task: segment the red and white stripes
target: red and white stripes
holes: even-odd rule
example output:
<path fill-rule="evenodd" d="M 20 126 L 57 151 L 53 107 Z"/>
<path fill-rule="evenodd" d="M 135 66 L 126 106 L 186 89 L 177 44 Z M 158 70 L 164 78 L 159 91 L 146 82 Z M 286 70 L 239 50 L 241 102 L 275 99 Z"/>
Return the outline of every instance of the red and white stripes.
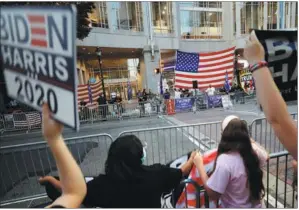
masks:
<path fill-rule="evenodd" d="M 230 84 L 233 78 L 234 60 L 234 55 L 235 47 L 233 47 L 225 50 L 207 53 L 199 53 L 199 64 L 197 73 L 189 72 L 175 71 L 175 88 L 185 88 L 189 89 L 192 88 L 192 81 L 197 80 L 198 82 L 198 86 L 200 89 L 204 89 L 208 88 L 210 84 L 216 88 L 222 87 L 224 85 L 226 72 L 228 73 L 228 77 Z"/>

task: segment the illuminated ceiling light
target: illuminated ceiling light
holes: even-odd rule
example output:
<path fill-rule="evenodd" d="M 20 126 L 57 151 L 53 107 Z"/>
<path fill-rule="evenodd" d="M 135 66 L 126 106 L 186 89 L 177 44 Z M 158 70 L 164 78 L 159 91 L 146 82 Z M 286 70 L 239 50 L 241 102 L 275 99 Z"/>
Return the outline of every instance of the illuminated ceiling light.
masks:
<path fill-rule="evenodd" d="M 210 16 L 214 13 L 209 13 L 209 17 Z"/>
<path fill-rule="evenodd" d="M 166 6 L 165 5 L 164 10 L 166 10 Z"/>
<path fill-rule="evenodd" d="M 84 48 L 86 47 L 82 48 L 84 50 L 87 48 Z"/>
<path fill-rule="evenodd" d="M 165 14 L 165 11 L 163 9 L 162 14 Z"/>

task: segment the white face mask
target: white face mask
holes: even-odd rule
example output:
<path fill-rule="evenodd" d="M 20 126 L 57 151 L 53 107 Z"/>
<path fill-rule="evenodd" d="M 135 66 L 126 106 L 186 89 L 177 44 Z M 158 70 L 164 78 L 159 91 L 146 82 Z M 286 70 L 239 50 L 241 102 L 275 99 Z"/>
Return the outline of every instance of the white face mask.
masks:
<path fill-rule="evenodd" d="M 141 159 L 143 165 L 146 159 L 146 150 L 144 146 L 143 149 L 143 157 Z"/>
<path fill-rule="evenodd" d="M 143 151 L 143 157 L 141 159 L 143 165 L 146 159 L 146 152 L 147 144 L 148 143 L 144 142 Z"/>

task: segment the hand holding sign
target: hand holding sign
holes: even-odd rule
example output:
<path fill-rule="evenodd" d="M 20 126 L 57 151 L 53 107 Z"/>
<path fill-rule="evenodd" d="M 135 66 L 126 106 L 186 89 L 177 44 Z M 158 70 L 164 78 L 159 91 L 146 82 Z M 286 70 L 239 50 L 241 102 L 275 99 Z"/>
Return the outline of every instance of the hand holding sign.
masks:
<path fill-rule="evenodd" d="M 297 143 L 298 145 L 297 137 L 298 139 L 297 129 L 287 109 L 285 101 L 297 100 L 297 31 L 256 31 L 256 38 L 252 33 L 250 40 L 244 50 L 245 57 L 253 62 L 261 61 L 263 49 L 260 47 L 263 46 L 265 53 L 265 59 L 268 63 L 268 67 L 263 65 L 256 69 L 252 74 L 255 81 L 256 91 L 258 100 L 262 107 L 267 120 L 272 127 L 280 141 L 293 157 L 296 161 L 298 156 Z"/>
<path fill-rule="evenodd" d="M 252 64 L 264 60 L 268 62 L 268 67 L 272 75 L 273 79 L 285 101 L 293 101 L 297 100 L 297 71 L 298 67 L 297 48 L 297 31 L 270 31 L 254 30 L 250 36 L 250 40 L 244 50 L 244 55 L 248 61 Z"/>
<path fill-rule="evenodd" d="M 265 58 L 265 52 L 262 45 L 260 43 L 256 36 L 255 31 L 252 31 L 246 44 L 246 46 L 244 49 L 244 57 L 249 63 L 250 64 L 254 64 L 264 60 Z"/>
<path fill-rule="evenodd" d="M 41 112 L 43 102 L 47 102 L 54 118 L 58 121 L 79 131 L 79 126 L 77 102 L 77 88 L 76 49 L 75 45 L 76 35 L 76 9 L 74 6 L 60 7 L 0 7 L 0 58 L 3 64 L 2 69 L 3 69 L 7 90 L 7 94 L 11 97 Z"/>
<path fill-rule="evenodd" d="M 43 104 L 42 111 L 42 129 L 43 135 L 48 142 L 54 141 L 60 138 L 62 134 L 63 126 L 63 125 L 53 120 L 51 111 L 50 110 L 48 104 Z"/>

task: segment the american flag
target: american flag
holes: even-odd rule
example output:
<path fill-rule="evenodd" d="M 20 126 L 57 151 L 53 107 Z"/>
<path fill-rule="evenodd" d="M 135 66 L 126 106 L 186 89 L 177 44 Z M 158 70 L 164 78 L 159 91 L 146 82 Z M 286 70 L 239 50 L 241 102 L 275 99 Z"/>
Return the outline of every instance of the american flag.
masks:
<path fill-rule="evenodd" d="M 220 51 L 205 53 L 190 53 L 178 51 L 177 52 L 175 70 L 175 88 L 184 88 L 191 89 L 193 86 L 191 81 L 198 80 L 198 86 L 200 89 L 204 89 L 208 88 L 211 83 L 211 86 L 216 88 L 223 87 L 225 80 L 226 71 L 228 74 L 228 80 L 231 85 L 233 77 L 234 61 L 234 55 L 235 47 L 234 47 Z"/>
<path fill-rule="evenodd" d="M 96 107 L 97 105 L 97 100 L 99 96 L 99 95 L 102 91 L 102 86 L 101 82 L 97 82 L 99 83 L 92 84 L 88 85 L 90 84 L 79 85 L 78 88 L 78 104 L 80 107 L 80 102 L 83 101 L 87 103 L 87 107 L 91 107 L 89 108 Z M 89 85 L 90 87 L 90 92 L 89 89 Z"/>
<path fill-rule="evenodd" d="M 41 117 L 40 113 L 36 112 L 37 113 L 19 113 L 13 114 L 13 123 L 15 128 L 19 128 L 21 127 L 26 128 L 30 127 L 29 128 L 36 126 L 41 126 Z"/>
<path fill-rule="evenodd" d="M 47 48 L 48 44 L 47 41 L 47 37 L 45 20 L 45 16 L 43 15 L 27 15 L 28 20 L 30 24 L 31 36 L 31 45 L 34 46 Z"/>

